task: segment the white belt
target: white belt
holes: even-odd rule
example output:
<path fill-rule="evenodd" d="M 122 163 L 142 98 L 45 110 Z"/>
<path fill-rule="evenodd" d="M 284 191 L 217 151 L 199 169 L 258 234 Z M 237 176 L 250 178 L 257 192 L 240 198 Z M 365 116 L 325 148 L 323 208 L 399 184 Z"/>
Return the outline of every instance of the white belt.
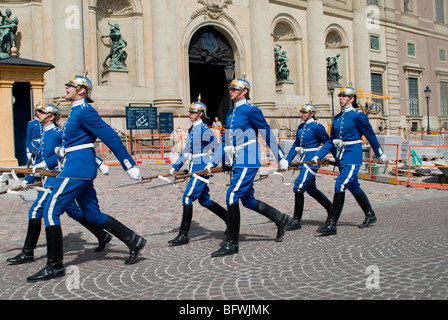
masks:
<path fill-rule="evenodd" d="M 82 149 L 93 148 L 96 146 L 92 143 L 86 143 L 88 144 L 84 144 L 71 147 L 65 148 L 64 150 L 66 154 L 71 152 L 74 151 L 80 150 Z"/>
<path fill-rule="evenodd" d="M 337 160 L 341 160 L 345 150 L 346 149 L 342 147 L 345 147 L 347 145 L 352 145 L 357 144 L 362 142 L 362 140 L 348 141 L 343 141 L 340 139 L 334 139 L 333 142 L 334 145 L 337 149 L 336 158 Z"/>
<path fill-rule="evenodd" d="M 296 152 L 300 153 L 312 151 L 317 151 L 321 148 L 320 147 L 312 148 L 305 148 L 301 147 L 297 147 L 295 148 Z"/>
<path fill-rule="evenodd" d="M 362 140 L 348 141 L 343 141 L 340 139 L 335 139 L 334 138 L 333 143 L 336 147 L 341 147 L 341 146 L 357 144 L 362 142 Z"/>

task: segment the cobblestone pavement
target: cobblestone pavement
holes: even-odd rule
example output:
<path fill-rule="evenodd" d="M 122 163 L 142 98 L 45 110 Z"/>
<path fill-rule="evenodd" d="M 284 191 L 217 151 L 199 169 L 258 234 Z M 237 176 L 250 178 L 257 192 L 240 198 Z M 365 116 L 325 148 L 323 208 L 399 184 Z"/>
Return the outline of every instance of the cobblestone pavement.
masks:
<path fill-rule="evenodd" d="M 378 222 L 370 228 L 358 229 L 364 215 L 351 194 L 347 194 L 345 205 L 338 227 L 338 236 L 318 237 L 315 230 L 323 224 L 327 213 L 311 197 L 306 196 L 304 222 L 301 230 L 288 232 L 283 242 L 275 243 L 276 226 L 264 217 L 242 207 L 240 253 L 223 258 L 211 258 L 210 254 L 217 249 L 224 238 L 225 225 L 210 212 L 195 203 L 190 244 L 178 247 L 169 247 L 167 241 L 176 235 L 180 223 L 183 186 L 145 190 L 149 186 L 164 182 L 154 181 L 148 184 L 122 188 L 115 188 L 119 184 L 132 182 L 120 167 L 111 167 L 111 175 L 98 177 L 95 183 L 102 211 L 115 217 L 148 240 L 138 263 L 130 266 L 123 265 L 128 253 L 127 247 L 115 238 L 102 253 L 95 253 L 96 239 L 78 224 L 65 215 L 62 219 L 64 236 L 64 263 L 67 268 L 67 276 L 40 283 L 27 283 L 26 278 L 41 269 L 46 264 L 46 248 L 44 231 L 35 250 L 36 262 L 12 267 L 5 262 L 6 258 L 16 255 L 22 247 L 27 227 L 27 212 L 30 204 L 10 194 L 0 197 L 0 300 L 55 300 L 99 300 L 103 299 L 124 300 L 298 300 L 302 299 L 321 300 L 408 300 L 446 300 L 448 296 L 448 228 L 448 192 L 444 190 L 410 188 L 361 180 L 361 186 L 369 197 L 378 217 Z M 271 176 L 267 179 L 256 183 L 256 197 L 287 213 L 292 214 L 294 199 L 291 186 L 284 185 L 280 176 Z M 214 176 L 210 186 L 212 199 L 225 205 L 225 192 L 229 177 L 221 173 Z M 318 187 L 332 199 L 335 176 L 323 175 L 317 179 Z M 142 166 L 142 176 L 148 176 L 169 170 L 169 166 Z M 286 181 L 292 181 L 296 176 L 286 172 Z M 32 200 L 35 191 L 28 191 L 25 198 Z"/>

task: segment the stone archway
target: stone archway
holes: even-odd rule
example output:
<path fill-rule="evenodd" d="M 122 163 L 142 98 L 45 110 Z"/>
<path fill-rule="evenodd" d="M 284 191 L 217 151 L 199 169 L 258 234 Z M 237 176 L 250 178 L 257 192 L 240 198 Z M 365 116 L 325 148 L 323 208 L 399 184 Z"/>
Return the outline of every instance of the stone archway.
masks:
<path fill-rule="evenodd" d="M 228 109 L 230 108 L 230 100 L 228 94 L 228 85 L 224 70 L 228 63 L 235 64 L 233 49 L 227 39 L 222 33 L 212 26 L 204 26 L 197 30 L 193 35 L 190 42 L 188 52 L 189 58 L 190 102 L 196 101 L 200 93 L 202 101 L 207 107 L 209 119 L 204 121 L 210 126 L 216 116 L 224 123 Z"/>

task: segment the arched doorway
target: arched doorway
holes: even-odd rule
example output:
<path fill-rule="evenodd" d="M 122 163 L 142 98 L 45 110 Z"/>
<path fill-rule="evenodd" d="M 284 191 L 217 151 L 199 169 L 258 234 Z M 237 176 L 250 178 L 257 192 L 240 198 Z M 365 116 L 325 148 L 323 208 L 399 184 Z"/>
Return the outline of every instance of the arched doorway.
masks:
<path fill-rule="evenodd" d="M 224 125 L 227 112 L 230 107 L 230 101 L 228 93 L 228 84 L 224 70 L 229 62 L 234 66 L 234 56 L 232 48 L 224 35 L 212 26 L 207 26 L 201 28 L 195 32 L 190 42 L 189 48 L 190 92 L 191 102 L 196 101 L 200 93 L 202 101 L 207 107 L 207 115 L 209 119 L 205 120 L 206 124 L 211 125 L 216 115 Z"/>
<path fill-rule="evenodd" d="M 26 146 L 27 124 L 31 120 L 33 112 L 31 101 L 31 88 L 29 83 L 19 82 L 15 82 L 12 88 L 13 104 L 13 115 L 14 137 L 15 156 L 18 161 L 18 165 L 25 165 L 27 162 L 26 151 L 25 144 Z"/>

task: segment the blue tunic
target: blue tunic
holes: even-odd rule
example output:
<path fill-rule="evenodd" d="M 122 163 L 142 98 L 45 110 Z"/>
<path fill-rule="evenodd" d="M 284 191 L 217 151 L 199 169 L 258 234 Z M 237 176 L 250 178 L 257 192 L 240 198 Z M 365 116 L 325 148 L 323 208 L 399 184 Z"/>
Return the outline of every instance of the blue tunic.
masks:
<path fill-rule="evenodd" d="M 261 167 L 260 156 L 260 149 L 257 140 L 259 134 L 267 144 L 279 162 L 285 155 L 264 116 L 261 110 L 257 107 L 247 102 L 248 101 L 244 99 L 237 102 L 234 107 L 229 110 L 227 117 L 225 129 L 226 129 L 221 146 L 217 151 L 211 161 L 215 166 L 224 161 L 224 147 L 234 146 L 235 150 L 235 161 L 233 165 L 234 168 L 257 168 Z"/>
<path fill-rule="evenodd" d="M 330 138 L 316 155 L 321 159 L 328 153 L 331 152 L 334 154 L 339 165 L 349 165 L 353 164 L 358 165 L 362 165 L 363 156 L 362 151 L 362 143 L 355 143 L 360 141 L 363 135 L 369 142 L 376 156 L 379 157 L 384 153 L 370 124 L 368 117 L 362 112 L 355 109 L 351 106 L 346 106 L 342 112 L 335 116 L 332 127 Z M 341 140 L 345 145 L 338 147 L 334 145 L 334 140 Z"/>
<path fill-rule="evenodd" d="M 329 138 L 324 126 L 313 119 L 309 119 L 306 123 L 301 123 L 298 127 L 296 137 L 296 139 L 288 153 L 286 159 L 289 163 L 295 158 L 298 153 L 296 148 L 301 148 L 299 163 L 300 162 L 310 161 L 316 154 L 320 145 L 326 142 Z M 309 166 L 314 168 L 318 168 L 320 166 Z"/>
<path fill-rule="evenodd" d="M 85 99 L 75 101 L 72 105 L 69 116 L 64 125 L 63 141 L 63 145 L 66 150 L 71 147 L 76 147 L 89 144 L 93 144 L 98 138 L 108 146 L 121 164 L 124 170 L 128 170 L 135 165 L 134 159 L 130 156 L 117 133 L 106 123 L 102 120 L 97 111 L 87 103 Z M 89 180 L 96 179 L 98 166 L 95 160 L 96 156 L 93 147 L 90 147 L 67 153 L 63 169 L 58 178 L 71 178 Z"/>
<path fill-rule="evenodd" d="M 42 125 L 39 121 L 38 119 L 34 119 L 30 121 L 29 122 L 27 126 L 26 143 L 26 151 L 27 153 L 31 153 L 36 145 L 38 145 L 40 142 L 41 137 L 42 133 Z"/>
<path fill-rule="evenodd" d="M 226 204 L 229 205 L 241 201 L 246 208 L 253 209 L 256 205 L 256 201 L 254 194 L 253 181 L 261 164 L 260 159 L 260 155 L 259 144 L 257 140 L 258 135 L 261 135 L 279 162 L 284 157 L 284 153 L 270 127 L 259 108 L 242 99 L 236 102 L 234 107 L 229 110 L 226 122 L 226 131 L 221 146 L 215 153 L 211 161 L 214 166 L 222 162 L 226 161 L 224 148 L 233 148 L 235 155 L 233 161 L 233 175 L 226 196 Z"/>
<path fill-rule="evenodd" d="M 209 154 L 210 151 L 214 151 L 219 145 L 213 131 L 206 126 L 201 120 L 197 120 L 190 128 L 188 132 L 188 136 L 186 145 L 180 156 L 173 167 L 176 171 L 179 171 L 186 161 L 190 161 L 189 166 L 189 172 L 194 172 L 203 170 L 210 159 Z M 202 206 L 207 207 L 211 204 L 210 200 L 208 184 L 208 175 L 199 177 L 194 176 L 190 179 L 182 199 L 184 205 L 188 205 L 193 203 L 197 198 Z"/>
<path fill-rule="evenodd" d="M 303 162 L 312 160 L 321 145 L 326 142 L 329 138 L 324 126 L 311 118 L 304 123 L 299 124 L 297 131 L 296 139 L 287 155 L 286 160 L 290 163 L 299 153 L 299 162 Z M 320 166 L 318 165 L 309 165 L 306 169 L 303 165 L 299 167 L 301 170 L 294 184 L 293 191 L 297 193 L 300 189 L 307 192 L 313 197 L 317 192 L 315 175 Z"/>

